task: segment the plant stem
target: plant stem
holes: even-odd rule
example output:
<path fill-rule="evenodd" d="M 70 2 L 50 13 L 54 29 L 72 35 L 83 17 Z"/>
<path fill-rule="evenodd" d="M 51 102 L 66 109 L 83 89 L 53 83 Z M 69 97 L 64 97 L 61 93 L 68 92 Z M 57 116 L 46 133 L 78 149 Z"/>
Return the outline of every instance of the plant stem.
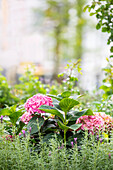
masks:
<path fill-rule="evenodd" d="M 64 133 L 64 142 L 66 145 L 66 134 L 67 130 L 65 128 Z M 66 118 L 67 112 L 65 112 L 65 116 L 64 125 L 68 124 L 67 123 L 66 121 L 67 119 Z"/>
<path fill-rule="evenodd" d="M 66 134 L 67 130 L 64 130 L 64 142 L 66 145 Z"/>

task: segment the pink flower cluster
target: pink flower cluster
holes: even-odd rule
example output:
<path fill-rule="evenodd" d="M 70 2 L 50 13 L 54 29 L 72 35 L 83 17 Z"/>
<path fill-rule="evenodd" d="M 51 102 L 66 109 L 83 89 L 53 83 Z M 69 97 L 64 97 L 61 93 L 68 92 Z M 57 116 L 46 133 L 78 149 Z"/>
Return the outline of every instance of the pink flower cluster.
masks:
<path fill-rule="evenodd" d="M 113 119 L 110 115 L 106 115 L 106 114 L 101 112 L 101 113 L 96 112 L 95 114 L 94 112 L 94 116 L 90 116 L 86 115 L 82 116 L 81 117 L 77 119 L 76 124 L 81 123 L 82 123 L 82 126 L 77 130 L 83 130 L 87 129 L 89 132 L 93 134 L 99 131 L 100 130 L 106 131 L 105 130 L 107 125 L 107 129 L 109 126 L 109 130 L 113 129 Z"/>
<path fill-rule="evenodd" d="M 77 119 L 76 124 L 81 123 L 82 123 L 81 127 L 77 130 L 83 130 L 87 129 L 90 133 L 95 134 L 93 133 L 98 131 L 98 130 L 103 128 L 104 124 L 104 122 L 102 118 L 98 116 L 93 116 L 83 115 L 85 116 L 81 116 L 81 117 Z"/>
<path fill-rule="evenodd" d="M 25 123 L 25 124 L 29 124 L 28 123 L 33 116 L 30 114 L 32 113 L 26 112 L 21 116 L 21 121 Z"/>
<path fill-rule="evenodd" d="M 104 122 L 104 125 L 105 131 L 110 132 L 112 129 L 113 131 L 113 118 L 109 115 L 107 115 L 103 112 L 96 112 L 94 113 L 96 117 L 97 116 L 98 116 L 102 118 Z"/>
<path fill-rule="evenodd" d="M 24 106 L 25 106 L 25 108 L 27 112 L 26 112 L 22 115 L 21 120 L 22 121 L 27 124 L 31 118 L 32 118 L 35 113 L 36 112 L 42 114 L 40 113 L 45 113 L 44 111 L 37 109 L 42 105 L 46 105 L 53 106 L 51 97 L 46 96 L 42 94 L 37 94 L 27 100 Z"/>
<path fill-rule="evenodd" d="M 26 111 L 32 114 L 34 114 L 36 112 L 40 113 L 44 113 L 45 112 L 38 109 L 41 105 L 45 105 L 54 106 L 52 105 L 52 101 L 51 97 L 46 96 L 42 94 L 37 94 L 27 100 L 25 104 L 25 107 Z"/>

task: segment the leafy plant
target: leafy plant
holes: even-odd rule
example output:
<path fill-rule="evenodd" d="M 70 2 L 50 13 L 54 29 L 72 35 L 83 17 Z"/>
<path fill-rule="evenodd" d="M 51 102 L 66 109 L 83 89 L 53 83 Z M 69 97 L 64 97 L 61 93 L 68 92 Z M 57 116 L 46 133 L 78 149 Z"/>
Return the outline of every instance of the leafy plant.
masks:
<path fill-rule="evenodd" d="M 101 169 L 112 170 L 113 168 L 113 138 L 110 139 L 110 142 L 107 142 L 103 143 L 104 139 L 100 140 L 101 138 L 99 135 L 99 141 L 95 140 L 95 138 L 87 133 L 86 132 L 84 137 L 81 141 L 81 145 L 79 147 L 77 146 L 78 140 L 77 138 L 76 144 L 74 141 L 71 141 L 71 147 L 72 148 L 68 149 L 61 143 L 63 142 L 58 140 L 55 136 L 54 139 L 49 140 L 49 145 L 45 142 L 43 145 L 39 144 L 40 150 L 38 153 L 36 149 L 33 144 L 32 146 L 29 142 L 29 135 L 25 138 L 21 138 L 21 141 L 18 135 L 13 141 L 8 141 L 2 138 L 0 140 L 0 169 L 3 170 L 15 170 L 26 169 L 30 170 L 32 169 L 36 169 L 43 170 L 41 169 L 49 170 L 47 169 L 53 170 L 53 169 L 57 170 L 58 169 L 64 170 L 66 169 L 71 170 L 78 169 L 76 170 L 87 169 L 85 170 L 94 169 Z"/>
<path fill-rule="evenodd" d="M 39 81 L 39 78 L 35 76 L 35 68 L 32 66 L 30 66 L 26 68 L 24 75 L 20 77 L 20 83 L 16 85 L 15 86 L 17 96 L 21 99 L 21 103 L 23 103 L 29 98 L 34 95 L 38 93 L 46 94 L 46 86 Z"/>
<path fill-rule="evenodd" d="M 0 72 L 0 107 L 1 109 L 5 107 L 6 107 L 6 105 L 10 106 L 15 104 L 20 100 L 12 94 L 12 89 L 8 84 L 6 78 L 7 77 L 4 77 Z"/>
<path fill-rule="evenodd" d="M 95 15 L 96 15 L 96 17 L 98 21 L 97 26 L 96 24 L 96 29 L 100 29 L 101 27 L 102 31 L 102 32 L 106 32 L 110 35 L 109 36 L 107 44 L 110 45 L 108 44 L 112 44 L 113 40 L 113 26 L 112 22 L 113 22 L 112 20 L 113 16 L 113 1 L 111 0 L 96 0 L 98 1 L 92 0 L 91 5 L 87 5 L 84 9 L 84 12 L 87 8 L 90 13 L 90 16 Z M 110 52 L 113 53 L 113 46 L 111 45 Z M 113 57 L 113 55 L 109 56 L 112 57 Z"/>
<path fill-rule="evenodd" d="M 65 91 L 63 90 L 71 91 L 72 94 L 76 93 L 79 94 L 80 94 L 80 93 L 77 87 L 76 88 L 78 79 L 78 74 L 82 74 L 81 71 L 80 64 L 80 60 L 76 61 L 78 62 L 69 62 L 65 68 L 64 72 L 61 72 L 58 76 L 58 77 L 62 77 L 63 78 L 62 85 L 63 89 L 61 90 Z"/>
<path fill-rule="evenodd" d="M 113 93 L 113 66 L 109 59 L 107 58 L 108 63 L 107 67 L 103 69 L 105 72 L 105 79 L 103 81 L 103 85 L 99 88 L 103 89 L 104 92 L 103 97 L 106 98 L 110 95 L 112 95 Z"/>
<path fill-rule="evenodd" d="M 91 110 L 90 109 L 82 111 L 81 112 L 72 110 L 72 108 L 73 108 L 79 104 L 79 102 L 71 97 L 71 92 L 67 91 L 64 92 L 60 95 L 55 96 L 51 95 L 51 97 L 55 98 L 56 103 L 54 103 L 54 107 L 45 105 L 40 106 L 40 108 L 39 109 L 46 112 L 46 113 L 50 113 L 56 117 L 56 121 L 59 127 L 63 132 L 64 139 L 64 143 L 66 143 L 66 135 L 67 131 L 71 131 L 70 130 L 73 132 L 74 132 L 82 125 L 80 124 L 76 124 L 76 122 L 77 118 L 78 118 L 83 115 L 91 115 L 93 114 Z"/>
<path fill-rule="evenodd" d="M 17 105 L 13 105 L 13 106 L 5 108 L 0 111 L 0 117 L 1 115 L 4 116 L 5 129 L 8 133 L 8 134 L 12 135 L 16 135 L 19 134 L 19 133 L 22 129 L 25 124 L 19 119 L 20 117 L 23 113 L 24 111 L 25 113 L 25 109 L 22 107 L 18 107 Z"/>
<path fill-rule="evenodd" d="M 105 98 L 103 99 L 102 97 L 101 100 L 97 101 L 93 101 L 90 105 L 90 106 L 94 112 L 104 112 L 109 115 L 113 117 L 113 95 L 109 95 L 106 100 Z"/>

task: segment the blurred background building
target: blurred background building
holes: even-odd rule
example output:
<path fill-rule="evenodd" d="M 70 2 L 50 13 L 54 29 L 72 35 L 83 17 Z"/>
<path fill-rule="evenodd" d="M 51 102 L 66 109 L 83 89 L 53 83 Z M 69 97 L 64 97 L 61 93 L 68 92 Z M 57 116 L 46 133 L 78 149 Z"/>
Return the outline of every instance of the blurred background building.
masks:
<path fill-rule="evenodd" d="M 51 45 L 53 41 L 47 36 L 46 31 L 42 31 L 34 29 L 34 14 L 33 9 L 40 7 L 42 1 L 38 0 L 0 0 L 0 65 L 3 69 L 3 74 L 7 77 L 8 81 L 12 84 L 16 83 L 18 75 L 23 73 L 24 66 L 34 63 L 37 68 L 37 75 L 41 76 L 45 75 L 47 76 L 51 76 L 53 72 L 54 68 L 54 62 L 53 53 L 51 49 Z M 87 27 L 85 28 L 85 32 L 83 37 L 83 41 L 84 51 L 82 57 L 82 70 L 83 74 L 80 78 L 80 83 L 83 89 L 91 91 L 97 87 L 99 87 L 103 78 L 103 74 L 102 69 L 106 64 L 106 58 L 109 54 L 108 55 L 109 50 L 106 44 L 107 42 L 107 37 L 101 31 L 97 31 L 94 26 L 92 29 Z M 69 58 L 63 58 L 60 64 L 60 67 L 63 68 Z M 86 12 L 86 17 L 90 20 L 95 18 L 91 18 Z M 37 20 L 41 20 L 38 17 Z"/>

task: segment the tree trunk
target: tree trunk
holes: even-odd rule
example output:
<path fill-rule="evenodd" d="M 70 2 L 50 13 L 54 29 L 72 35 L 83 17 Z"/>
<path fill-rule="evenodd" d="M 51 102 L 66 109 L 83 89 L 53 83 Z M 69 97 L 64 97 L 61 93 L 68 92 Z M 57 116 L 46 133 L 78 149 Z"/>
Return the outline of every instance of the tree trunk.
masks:
<path fill-rule="evenodd" d="M 54 68 L 53 72 L 52 81 L 54 79 L 58 80 L 58 76 L 60 63 L 60 35 L 61 31 L 60 26 L 57 26 L 55 30 L 55 36 L 56 44 L 54 50 Z"/>

